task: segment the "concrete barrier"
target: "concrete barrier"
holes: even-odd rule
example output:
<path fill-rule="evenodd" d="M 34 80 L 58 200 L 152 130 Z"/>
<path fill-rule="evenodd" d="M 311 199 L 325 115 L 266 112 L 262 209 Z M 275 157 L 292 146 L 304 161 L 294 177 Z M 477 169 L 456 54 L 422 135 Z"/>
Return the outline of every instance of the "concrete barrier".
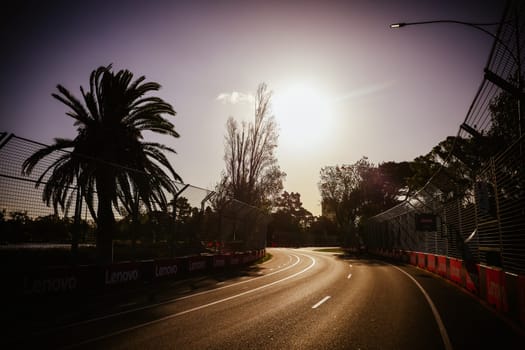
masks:
<path fill-rule="evenodd" d="M 456 283 L 463 286 L 462 281 L 461 273 L 462 265 L 462 261 L 458 259 L 453 258 L 449 258 L 449 279 Z"/>
<path fill-rule="evenodd" d="M 423 269 L 427 268 L 426 267 L 426 254 L 424 253 L 417 253 L 417 266 Z"/>
<path fill-rule="evenodd" d="M 445 278 L 448 278 L 447 259 L 445 256 L 437 256 L 438 265 L 437 268 L 437 273 L 441 276 Z"/>
<path fill-rule="evenodd" d="M 491 267 L 483 266 L 485 271 L 486 289 L 487 290 L 486 297 L 486 301 L 490 304 L 494 306 L 498 311 L 508 312 L 507 295 L 505 281 L 505 273 L 500 269 Z"/>

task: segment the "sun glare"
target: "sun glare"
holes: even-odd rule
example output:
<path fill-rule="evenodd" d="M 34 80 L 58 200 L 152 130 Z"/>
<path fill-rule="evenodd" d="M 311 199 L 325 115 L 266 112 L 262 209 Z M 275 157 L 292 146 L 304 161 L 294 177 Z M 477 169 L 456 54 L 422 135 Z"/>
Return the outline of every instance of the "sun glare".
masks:
<path fill-rule="evenodd" d="M 330 137 L 329 133 L 331 125 L 332 114 L 330 101 L 318 90 L 311 86 L 302 85 L 293 85 L 281 90 L 276 90 L 273 100 L 273 110 L 276 118 L 279 124 L 280 132 L 280 143 L 291 147 L 304 149 L 310 147 L 317 147 L 325 140 Z"/>

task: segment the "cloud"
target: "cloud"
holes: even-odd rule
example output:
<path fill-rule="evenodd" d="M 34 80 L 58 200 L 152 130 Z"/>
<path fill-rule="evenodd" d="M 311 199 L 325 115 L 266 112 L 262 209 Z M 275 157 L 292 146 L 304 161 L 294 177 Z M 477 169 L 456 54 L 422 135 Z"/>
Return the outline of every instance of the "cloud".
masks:
<path fill-rule="evenodd" d="M 234 91 L 230 93 L 220 93 L 215 99 L 225 104 L 227 103 L 231 104 L 235 104 L 247 102 L 251 102 L 250 103 L 254 101 L 254 96 L 250 94 L 246 94 L 241 92 Z"/>
<path fill-rule="evenodd" d="M 335 100 L 338 102 L 346 100 L 360 97 L 376 93 L 389 88 L 394 84 L 394 81 L 388 81 L 381 83 L 363 87 L 351 91 L 342 96 L 339 97 Z"/>

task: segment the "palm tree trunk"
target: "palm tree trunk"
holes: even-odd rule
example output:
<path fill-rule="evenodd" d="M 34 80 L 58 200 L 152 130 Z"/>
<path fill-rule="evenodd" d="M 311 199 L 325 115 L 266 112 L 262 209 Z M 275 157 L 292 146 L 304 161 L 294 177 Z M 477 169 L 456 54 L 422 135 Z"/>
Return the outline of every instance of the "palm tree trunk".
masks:
<path fill-rule="evenodd" d="M 112 239 L 115 227 L 115 219 L 112 206 L 111 193 L 112 193 L 111 186 L 111 177 L 105 176 L 97 176 L 97 190 L 98 198 L 97 219 L 98 217 L 96 234 L 97 248 L 97 264 L 111 264 L 113 261 L 113 241 Z"/>

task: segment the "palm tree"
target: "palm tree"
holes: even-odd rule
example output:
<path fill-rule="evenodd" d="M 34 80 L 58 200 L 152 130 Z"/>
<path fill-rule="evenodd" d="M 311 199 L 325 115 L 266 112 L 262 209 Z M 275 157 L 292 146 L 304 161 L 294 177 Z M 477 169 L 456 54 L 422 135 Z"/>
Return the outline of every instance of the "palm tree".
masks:
<path fill-rule="evenodd" d="M 49 207 L 51 202 L 55 209 L 59 206 L 63 209 L 72 196 L 70 188 L 77 185 L 97 225 L 97 254 L 99 263 L 111 263 L 112 249 L 112 239 L 115 223 L 114 209 L 118 212 L 120 203 L 126 208 L 136 208 L 138 199 L 150 210 L 159 207 L 164 210 L 168 204 L 166 192 L 175 193 L 176 187 L 165 170 L 167 170 L 174 180 L 182 180 L 168 161 L 164 151 L 175 153 L 173 149 L 162 144 L 143 141 L 142 131 L 149 131 L 175 137 L 179 137 L 172 123 L 163 117 L 164 114 L 175 116 L 174 108 L 162 99 L 157 97 L 145 96 L 148 92 L 159 90 L 160 84 L 153 82 L 144 82 L 144 75 L 133 81 L 133 74 L 126 69 L 114 74 L 110 66 L 100 67 L 92 72 L 90 78 L 90 86 L 87 92 L 81 87 L 83 103 L 61 85 L 57 86 L 58 92 L 51 95 L 71 108 L 66 114 L 73 119 L 79 133 L 73 140 L 56 138 L 54 144 L 38 150 L 23 163 L 23 173 L 28 175 L 41 160 L 52 153 L 62 151 L 57 159 L 39 177 L 36 186 L 41 185 L 49 172 L 43 191 L 43 199 Z"/>

